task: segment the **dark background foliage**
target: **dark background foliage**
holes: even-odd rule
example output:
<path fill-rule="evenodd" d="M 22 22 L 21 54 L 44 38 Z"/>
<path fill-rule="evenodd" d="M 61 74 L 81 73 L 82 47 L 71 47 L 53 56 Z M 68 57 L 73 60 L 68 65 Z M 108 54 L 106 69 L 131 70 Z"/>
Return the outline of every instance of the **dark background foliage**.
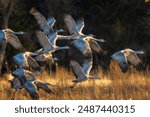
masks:
<path fill-rule="evenodd" d="M 66 14 L 71 14 L 74 19 L 78 19 L 79 18 L 84 17 L 85 21 L 85 27 L 83 32 L 87 34 L 92 33 L 98 38 L 103 38 L 109 42 L 101 45 L 104 49 L 108 51 L 108 57 L 114 52 L 118 50 L 126 48 L 130 48 L 136 50 L 141 50 L 145 51 L 145 55 L 143 58 L 144 63 L 150 64 L 149 59 L 150 61 L 150 46 L 149 48 L 150 42 L 150 3 L 148 2 L 144 2 L 144 0 L 16 0 L 12 13 L 9 20 L 9 28 L 10 28 L 16 31 L 20 30 L 33 33 L 32 35 L 18 36 L 24 47 L 31 51 L 33 51 L 40 47 L 33 32 L 39 29 L 39 27 L 34 17 L 29 14 L 29 10 L 33 7 L 35 7 L 47 18 L 50 16 L 54 16 L 56 20 L 55 28 L 60 28 L 67 29 L 63 21 L 63 16 Z M 15 50 L 12 50 L 11 46 L 8 46 L 6 56 L 7 58 L 11 58 L 15 54 L 19 52 Z M 3 11 L 4 5 L 0 4 L 0 25 L 2 26 Z M 5 0 L 1 0 L 2 3 Z M 64 34 L 68 34 L 67 32 Z"/>

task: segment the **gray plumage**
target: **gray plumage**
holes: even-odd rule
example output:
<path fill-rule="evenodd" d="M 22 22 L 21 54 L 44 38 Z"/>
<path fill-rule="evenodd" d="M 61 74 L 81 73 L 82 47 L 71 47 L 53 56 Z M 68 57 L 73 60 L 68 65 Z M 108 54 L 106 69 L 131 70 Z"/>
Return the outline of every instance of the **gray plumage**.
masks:
<path fill-rule="evenodd" d="M 85 25 L 84 20 L 84 18 L 80 18 L 80 19 L 76 21 L 76 25 L 78 32 L 80 32 L 81 33 Z"/>
<path fill-rule="evenodd" d="M 85 58 L 83 61 L 82 68 L 83 72 L 87 75 L 89 75 L 92 68 L 93 62 L 93 57 L 89 58 Z"/>
<path fill-rule="evenodd" d="M 76 40 L 73 41 L 73 45 L 84 55 L 86 55 L 92 52 L 91 49 L 99 53 L 99 54 L 103 54 L 104 53 L 102 49 L 98 44 L 96 41 L 106 42 L 104 41 L 106 40 L 93 38 L 91 35 L 84 35 L 82 32 L 83 27 L 84 29 L 84 20 L 83 18 L 78 20 L 77 20 L 76 24 L 73 18 L 69 15 L 66 15 L 64 19 L 65 22 L 67 26 L 70 33 L 71 34 L 72 34 L 71 38 L 75 38 Z"/>
<path fill-rule="evenodd" d="M 46 61 L 50 59 L 51 57 L 52 59 L 52 55 L 49 51 L 48 53 L 41 54 L 35 57 L 34 59 L 37 61 L 42 61 L 40 62 L 45 61 Z"/>
<path fill-rule="evenodd" d="M 34 73 L 27 70 L 21 69 L 15 69 L 17 70 L 13 71 L 12 75 L 19 80 L 19 81 L 21 85 L 21 86 L 25 87 L 26 90 L 30 95 L 33 99 L 39 99 L 39 94 L 38 96 L 36 90 L 37 88 L 33 85 L 31 84 L 35 81 L 35 77 L 38 73 L 39 75 L 39 72 L 34 72 Z M 13 99 L 14 97 L 16 92 L 14 92 Z M 16 82 L 15 82 L 16 84 L 15 85 L 19 84 Z"/>
<path fill-rule="evenodd" d="M 143 54 L 145 52 L 139 51 L 134 51 L 130 49 L 125 49 L 120 51 L 119 51 L 115 53 L 111 56 L 113 59 L 117 61 L 122 71 L 123 72 L 127 72 L 128 68 L 128 62 L 132 65 L 138 69 L 136 70 L 143 71 L 144 68 L 141 61 L 140 60 L 137 55 L 139 52 L 139 54 Z"/>
<path fill-rule="evenodd" d="M 85 38 L 78 38 L 80 39 L 75 39 L 77 40 L 73 41 L 73 45 L 85 56 L 90 53 L 92 53 L 92 51 L 89 44 L 86 40 Z"/>
<path fill-rule="evenodd" d="M 89 38 L 96 41 L 103 42 L 107 42 L 103 39 L 97 39 L 93 37 L 93 34 L 90 34 L 86 35 L 82 33 L 82 30 L 84 26 L 84 20 L 82 19 L 78 20 L 77 23 L 76 23 L 72 17 L 70 16 L 72 15 L 65 15 L 64 17 L 64 21 L 67 26 L 68 29 L 71 36 L 70 35 L 70 39 L 86 38 Z M 69 40 L 69 37 L 68 38 Z"/>
<path fill-rule="evenodd" d="M 12 92 L 11 99 L 12 100 L 16 99 L 15 98 L 15 95 L 18 90 L 23 88 L 23 85 L 22 87 L 21 83 L 18 78 L 14 77 L 13 79 L 9 80 L 9 82 L 11 86 L 12 89 L 16 89 Z"/>
<path fill-rule="evenodd" d="M 50 17 L 47 19 L 47 23 L 51 29 L 52 29 L 56 21 L 54 17 Z"/>
<path fill-rule="evenodd" d="M 5 29 L 1 31 L 0 32 L 0 43 L 3 41 L 5 41 L 10 44 L 16 49 L 21 49 L 22 47 L 22 45 L 19 40 L 15 34 L 16 33 L 21 34 L 25 34 L 23 32 L 21 33 L 12 31 L 11 29 Z"/>
<path fill-rule="evenodd" d="M 49 41 L 47 36 L 42 32 L 40 31 L 36 31 L 36 35 L 38 38 L 39 42 L 44 49 L 43 52 L 44 53 L 57 51 L 55 50 L 68 49 L 70 48 L 67 46 L 61 47 L 55 46 L 57 45 L 52 45 L 50 41 Z"/>
<path fill-rule="evenodd" d="M 43 61 L 49 62 L 51 60 L 60 60 L 58 59 L 53 57 L 51 52 L 46 52 L 48 53 L 40 54 L 39 55 L 34 57 L 35 60 L 41 62 L 45 62 Z M 40 52 L 39 51 L 39 53 L 40 53 Z"/>
<path fill-rule="evenodd" d="M 40 73 L 38 72 L 34 72 L 34 73 L 27 70 L 22 69 L 18 68 L 14 71 L 13 71 L 12 75 L 17 78 L 18 78 L 20 82 L 24 87 L 25 82 L 29 80 L 35 80 L 35 76 Z"/>
<path fill-rule="evenodd" d="M 50 41 L 52 45 L 56 45 L 56 42 L 58 37 L 56 33 L 57 32 L 51 32 L 49 36 L 48 37 L 49 43 Z"/>
<path fill-rule="evenodd" d="M 39 74 L 39 72 L 34 72 L 34 73 L 27 70 L 21 69 L 15 69 L 17 70 L 13 71 L 12 75 L 16 78 L 18 78 L 12 81 L 14 82 L 11 82 L 12 86 L 12 88 L 16 89 L 16 90 L 24 87 L 29 94 L 32 98 L 33 99 L 40 99 L 39 93 L 38 90 L 41 89 L 48 93 L 52 93 L 52 91 L 49 86 L 50 84 L 46 82 L 39 81 L 35 79 L 35 76 Z M 14 99 L 15 93 L 14 91 L 13 97 Z"/>
<path fill-rule="evenodd" d="M 37 86 L 38 89 L 42 89 L 44 91 L 48 93 L 52 93 L 53 92 L 50 88 L 49 86 L 53 86 L 47 82 L 44 82 L 37 80 L 33 83 Z"/>
<path fill-rule="evenodd" d="M 44 33 L 46 35 L 49 37 L 49 36 L 53 35 L 57 36 L 57 32 L 62 32 L 63 30 L 62 29 L 58 30 L 53 30 L 53 27 L 56 21 L 54 17 L 49 17 L 46 21 L 46 18 L 38 11 L 37 10 L 37 9 L 33 7 L 33 8 L 28 12 L 34 16 L 37 22 Z M 52 39 L 51 41 L 53 41 Z"/>
<path fill-rule="evenodd" d="M 41 68 L 38 64 L 32 57 L 33 56 L 37 56 L 37 54 L 31 52 L 25 51 L 27 52 L 16 54 L 18 55 L 13 56 L 13 59 L 15 63 L 20 67 L 18 68 L 25 68 L 32 67 L 33 69 L 40 70 Z"/>
<path fill-rule="evenodd" d="M 0 33 L 0 47 L 1 45 L 0 52 L 0 57 L 1 55 L 0 60 L 0 73 L 1 75 L 1 71 L 5 55 L 5 51 L 7 46 L 7 42 L 8 43 L 14 48 L 18 50 L 21 50 L 23 47 L 16 35 L 19 34 L 26 34 L 26 33 L 21 31 L 19 32 L 15 32 L 10 29 L 6 28 L 8 29 L 1 30 Z"/>
<path fill-rule="evenodd" d="M 90 74 L 85 74 L 83 70 L 79 64 L 75 61 L 71 61 L 71 64 L 70 62 L 74 75 L 76 76 L 76 80 L 72 81 L 75 83 L 69 88 L 74 88 L 75 87 L 77 83 L 85 81 L 88 79 L 95 80 L 95 79 L 99 79 L 101 78 L 94 76 L 96 77 L 92 76 L 88 75 Z"/>
<path fill-rule="evenodd" d="M 52 93 L 52 90 L 47 86 L 50 85 L 49 83 L 35 80 L 35 81 L 30 80 L 26 82 L 24 86 L 25 86 L 26 91 L 29 93 L 32 98 L 32 99 L 37 100 L 41 99 L 40 98 L 39 94 L 38 89 L 41 89 L 47 93 Z"/>
<path fill-rule="evenodd" d="M 106 53 L 104 51 L 100 46 L 95 40 L 89 40 L 88 42 L 90 46 L 91 49 L 96 52 L 100 55 L 104 55 Z"/>
<path fill-rule="evenodd" d="M 24 85 L 24 86 L 26 90 L 32 98 L 32 99 L 37 100 L 41 99 L 40 98 L 39 94 L 37 90 L 37 87 L 34 83 L 36 82 L 31 80 L 29 81 L 27 81 Z"/>
<path fill-rule="evenodd" d="M 24 88 L 23 87 L 18 79 L 19 78 L 12 78 L 14 79 L 10 80 L 9 81 L 11 85 L 11 89 L 12 88 L 16 90 Z"/>
<path fill-rule="evenodd" d="M 64 20 L 64 21 L 67 26 L 68 30 L 71 35 L 78 36 L 80 35 L 77 29 L 76 24 L 74 20 L 71 16 L 72 15 L 65 15 Z"/>
<path fill-rule="evenodd" d="M 33 8 L 28 12 L 33 15 L 37 21 L 37 22 L 40 26 L 40 27 L 45 34 L 48 35 L 49 35 L 50 29 L 50 27 L 45 17 L 38 11 L 34 8 Z"/>
<path fill-rule="evenodd" d="M 0 45 L 2 43 L 5 38 L 5 34 L 1 29 L 0 31 Z"/>

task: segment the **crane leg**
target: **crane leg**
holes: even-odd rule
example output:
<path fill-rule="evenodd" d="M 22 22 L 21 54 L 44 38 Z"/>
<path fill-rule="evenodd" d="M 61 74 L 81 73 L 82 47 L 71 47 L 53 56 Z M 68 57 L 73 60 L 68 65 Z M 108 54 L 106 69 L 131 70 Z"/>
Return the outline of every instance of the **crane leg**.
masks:
<path fill-rule="evenodd" d="M 72 89 L 79 83 L 75 82 L 72 86 L 69 87 Z"/>

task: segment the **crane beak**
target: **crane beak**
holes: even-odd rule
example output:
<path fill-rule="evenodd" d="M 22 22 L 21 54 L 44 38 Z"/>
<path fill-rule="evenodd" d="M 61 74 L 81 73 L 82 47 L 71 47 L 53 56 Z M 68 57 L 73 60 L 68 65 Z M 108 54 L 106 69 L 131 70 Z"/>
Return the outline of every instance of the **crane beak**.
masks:
<path fill-rule="evenodd" d="M 28 34 L 28 33 L 21 31 L 17 32 L 13 32 L 13 34 L 18 35 Z"/>
<path fill-rule="evenodd" d="M 56 60 L 56 61 L 61 59 L 55 58 L 49 58 L 49 60 Z"/>
<path fill-rule="evenodd" d="M 93 40 L 98 41 L 103 43 L 104 42 L 108 42 L 106 40 L 102 39 L 92 38 Z"/>
<path fill-rule="evenodd" d="M 103 39 L 99 39 L 98 38 L 99 42 L 109 42 Z"/>
<path fill-rule="evenodd" d="M 135 51 L 136 54 L 144 54 L 144 51 Z"/>

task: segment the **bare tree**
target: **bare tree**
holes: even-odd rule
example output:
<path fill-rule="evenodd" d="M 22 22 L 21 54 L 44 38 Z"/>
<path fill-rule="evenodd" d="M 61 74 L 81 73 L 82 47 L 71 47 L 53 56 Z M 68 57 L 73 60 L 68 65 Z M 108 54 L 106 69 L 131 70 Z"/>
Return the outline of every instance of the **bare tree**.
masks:
<path fill-rule="evenodd" d="M 3 14 L 3 26 L 2 27 L 3 29 L 8 28 L 8 22 L 13 9 L 14 3 L 15 5 L 15 0 L 0 0 L 1 5 L 3 9 L 2 8 Z"/>
<path fill-rule="evenodd" d="M 14 4 L 15 4 L 15 0 L 0 0 L 0 7 L 3 9 L 1 9 L 3 12 L 3 21 L 2 28 L 4 29 L 8 28 L 8 24 L 10 16 L 12 12 Z M 0 48 L 0 75 L 1 73 L 2 68 L 4 61 L 5 55 L 5 51 L 7 43 L 6 41 L 1 42 L 3 43 L 1 47 Z"/>

